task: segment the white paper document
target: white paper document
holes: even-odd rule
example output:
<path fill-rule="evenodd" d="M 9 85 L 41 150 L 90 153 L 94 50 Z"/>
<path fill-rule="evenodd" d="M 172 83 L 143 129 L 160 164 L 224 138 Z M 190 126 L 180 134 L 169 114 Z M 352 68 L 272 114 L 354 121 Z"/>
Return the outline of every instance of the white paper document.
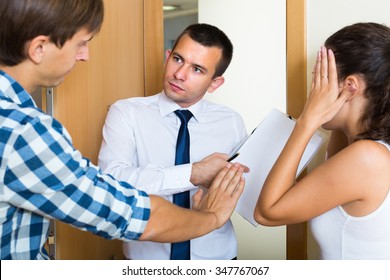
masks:
<path fill-rule="evenodd" d="M 239 162 L 249 167 L 251 172 L 244 174 L 246 182 L 245 189 L 238 202 L 235 211 L 255 226 L 259 224 L 253 219 L 253 213 L 262 187 L 268 174 L 284 147 L 295 125 L 295 121 L 280 111 L 274 108 L 270 111 L 259 125 L 231 157 L 235 157 L 231 162 Z M 325 139 L 318 131 L 311 139 L 301 159 L 297 173 L 297 178 L 313 157 L 318 151 Z"/>

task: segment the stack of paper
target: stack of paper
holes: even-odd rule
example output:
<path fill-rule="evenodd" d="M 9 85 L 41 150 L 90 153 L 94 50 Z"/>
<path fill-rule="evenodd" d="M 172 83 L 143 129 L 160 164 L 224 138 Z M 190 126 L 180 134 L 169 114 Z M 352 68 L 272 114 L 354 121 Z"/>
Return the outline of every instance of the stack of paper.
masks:
<path fill-rule="evenodd" d="M 246 140 L 232 156 L 234 158 L 233 162 L 239 162 L 249 167 L 251 172 L 244 174 L 246 183 L 244 191 L 239 200 L 235 211 L 255 226 L 259 224 L 253 219 L 253 213 L 262 187 L 269 172 L 276 161 L 287 141 L 295 125 L 295 121 L 285 114 L 274 108 L 270 112 Z M 301 159 L 297 173 L 297 177 L 301 173 L 313 157 L 318 151 L 325 139 L 318 131 L 311 139 Z"/>

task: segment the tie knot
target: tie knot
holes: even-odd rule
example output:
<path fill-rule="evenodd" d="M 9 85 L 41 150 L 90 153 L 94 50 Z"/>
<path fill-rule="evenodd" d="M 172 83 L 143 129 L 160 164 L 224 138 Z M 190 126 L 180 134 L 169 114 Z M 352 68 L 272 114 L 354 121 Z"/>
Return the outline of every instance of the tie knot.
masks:
<path fill-rule="evenodd" d="M 191 118 L 194 115 L 188 110 L 177 110 L 176 109 L 175 114 L 178 116 L 182 123 L 188 123 L 188 122 Z"/>

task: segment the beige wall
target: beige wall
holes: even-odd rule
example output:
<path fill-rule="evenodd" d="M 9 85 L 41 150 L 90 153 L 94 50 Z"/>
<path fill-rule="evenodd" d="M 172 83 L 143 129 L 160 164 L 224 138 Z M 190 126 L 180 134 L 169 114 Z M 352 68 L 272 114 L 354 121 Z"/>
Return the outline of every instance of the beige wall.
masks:
<path fill-rule="evenodd" d="M 231 0 L 199 0 L 199 22 L 205 22 L 216 25 L 226 32 L 232 41 L 235 48 L 232 64 L 224 75 L 226 79 L 225 84 L 214 93 L 209 95 L 207 99 L 224 104 L 234 109 L 242 115 L 249 132 L 253 130 L 273 106 L 285 112 L 286 108 L 286 38 L 285 17 L 286 11 L 285 0 L 247 0 L 243 1 Z M 237 214 L 233 214 L 233 221 L 239 241 L 239 259 L 286 259 L 286 230 L 285 226 L 272 228 L 260 226 L 254 227 Z"/>

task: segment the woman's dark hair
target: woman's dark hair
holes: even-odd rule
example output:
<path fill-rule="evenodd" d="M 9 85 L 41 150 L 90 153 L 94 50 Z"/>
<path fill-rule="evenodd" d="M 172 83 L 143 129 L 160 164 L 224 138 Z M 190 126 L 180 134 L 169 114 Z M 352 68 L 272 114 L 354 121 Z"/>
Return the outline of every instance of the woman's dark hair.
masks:
<path fill-rule="evenodd" d="M 26 43 L 39 35 L 49 36 L 50 40 L 59 47 L 63 46 L 67 40 L 71 39 L 81 28 L 85 28 L 92 33 L 99 31 L 103 20 L 104 8 L 102 0 L 1 0 L 0 5 L 0 14 L 1 18 L 0 31 L 0 65 L 14 66 L 26 59 Z"/>
<path fill-rule="evenodd" d="M 344 80 L 347 76 L 355 74 L 359 75 L 364 79 L 366 86 L 365 95 L 368 100 L 366 107 L 361 120 L 363 130 L 358 136 L 356 140 L 361 139 L 382 140 L 390 144 L 390 30 L 387 26 L 375 23 L 369 22 L 367 23 L 357 23 L 343 28 L 332 35 L 325 42 L 326 47 L 332 49 L 335 54 L 336 61 L 339 80 Z"/>

